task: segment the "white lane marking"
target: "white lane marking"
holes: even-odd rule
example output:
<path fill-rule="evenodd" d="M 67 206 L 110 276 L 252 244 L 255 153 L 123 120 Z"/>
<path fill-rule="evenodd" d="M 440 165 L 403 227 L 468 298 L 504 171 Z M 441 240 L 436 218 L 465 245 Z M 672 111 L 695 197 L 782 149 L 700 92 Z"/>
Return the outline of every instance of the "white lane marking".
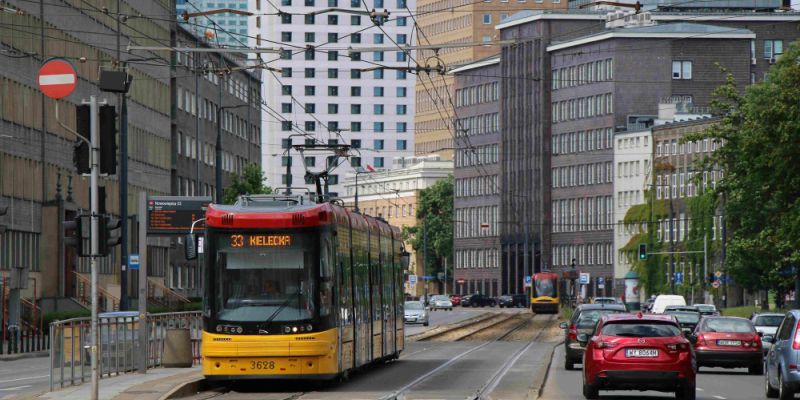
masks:
<path fill-rule="evenodd" d="M 31 387 L 31 385 L 23 385 L 25 386 L 20 386 L 8 388 L 4 388 L 0 389 L 0 391 L 14 391 L 26 388 Z"/>
<path fill-rule="evenodd" d="M 723 400 L 727 399 L 726 398 L 722 396 L 714 395 L 713 397 L 717 399 Z"/>
<path fill-rule="evenodd" d="M 71 74 L 56 74 L 54 75 L 43 75 L 39 77 L 39 84 L 42 85 L 74 84 L 75 82 L 75 75 Z"/>
<path fill-rule="evenodd" d="M 18 381 L 35 379 L 49 377 L 49 375 L 43 375 L 39 376 L 36 376 L 20 378 L 7 380 L 0 381 L 0 384 L 5 383 L 13 382 Z"/>

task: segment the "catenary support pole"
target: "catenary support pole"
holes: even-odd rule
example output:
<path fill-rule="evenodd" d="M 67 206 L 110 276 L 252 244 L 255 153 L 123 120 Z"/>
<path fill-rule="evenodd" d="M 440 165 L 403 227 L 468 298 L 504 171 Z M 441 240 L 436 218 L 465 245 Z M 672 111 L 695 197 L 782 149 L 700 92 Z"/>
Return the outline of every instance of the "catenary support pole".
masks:
<path fill-rule="evenodd" d="M 148 255 L 147 240 L 147 228 L 148 224 L 147 205 L 148 197 L 146 192 L 140 191 L 138 213 L 139 220 L 138 237 L 140 264 L 138 272 L 138 301 L 139 321 L 138 330 L 139 350 L 136 354 L 137 360 L 136 366 L 139 373 L 145 374 L 147 370 L 148 355 L 147 304 L 147 273 L 148 267 L 147 259 Z"/>
<path fill-rule="evenodd" d="M 90 113 L 91 173 L 90 182 L 91 228 L 91 256 L 90 260 L 91 276 L 91 338 L 90 342 L 91 356 L 91 400 L 98 400 L 99 392 L 98 357 L 99 352 L 98 331 L 98 271 L 97 261 L 99 250 L 99 196 L 98 189 L 100 152 L 99 151 L 99 106 L 96 96 L 90 96 Z"/>

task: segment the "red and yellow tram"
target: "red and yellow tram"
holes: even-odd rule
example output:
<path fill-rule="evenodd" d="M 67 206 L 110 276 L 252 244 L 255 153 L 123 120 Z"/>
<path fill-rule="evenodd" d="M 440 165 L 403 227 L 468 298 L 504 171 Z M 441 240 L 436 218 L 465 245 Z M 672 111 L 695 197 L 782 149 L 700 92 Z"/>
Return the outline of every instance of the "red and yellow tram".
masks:
<path fill-rule="evenodd" d="M 374 362 L 397 359 L 404 346 L 403 315 L 403 269 L 400 231 L 382 220 L 352 212 L 337 204 L 315 202 L 302 195 L 270 195 L 266 196 L 243 196 L 232 206 L 211 204 L 206 212 L 204 327 L 202 342 L 203 374 L 210 379 L 328 379 L 345 376 L 352 370 Z"/>

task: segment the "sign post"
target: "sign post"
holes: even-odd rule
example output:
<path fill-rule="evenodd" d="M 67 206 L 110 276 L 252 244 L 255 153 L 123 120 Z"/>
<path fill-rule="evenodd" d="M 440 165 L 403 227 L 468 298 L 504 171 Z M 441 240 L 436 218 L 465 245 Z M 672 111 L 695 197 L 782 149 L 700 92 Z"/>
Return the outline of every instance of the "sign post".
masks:
<path fill-rule="evenodd" d="M 524 287 L 529 288 L 532 286 L 532 280 L 531 276 L 525 276 L 524 279 Z"/>
<path fill-rule="evenodd" d="M 139 238 L 138 238 L 140 262 L 138 274 L 138 299 L 139 323 L 138 328 L 139 350 L 135 355 L 138 357 L 136 365 L 139 373 L 146 374 L 148 358 L 147 317 L 147 241 L 148 211 L 148 197 L 146 192 L 140 191 L 139 208 L 138 212 L 140 217 L 138 230 Z"/>

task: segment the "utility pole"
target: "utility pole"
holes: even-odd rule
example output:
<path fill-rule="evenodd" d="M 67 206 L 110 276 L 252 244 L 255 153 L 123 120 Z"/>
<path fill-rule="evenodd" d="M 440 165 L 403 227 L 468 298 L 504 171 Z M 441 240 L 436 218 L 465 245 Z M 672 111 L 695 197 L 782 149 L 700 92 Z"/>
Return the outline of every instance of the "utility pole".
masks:
<path fill-rule="evenodd" d="M 98 359 L 98 292 L 97 288 L 98 282 L 97 258 L 99 251 L 99 197 L 98 188 L 100 155 L 99 146 L 99 106 L 96 96 L 92 95 L 89 102 L 90 108 L 90 155 L 91 169 L 90 182 L 91 188 L 90 192 L 91 216 L 91 255 L 90 259 L 91 275 L 91 337 L 90 341 L 91 363 L 91 400 L 98 400 L 99 390 Z"/>
<path fill-rule="evenodd" d="M 422 270 L 423 274 L 422 281 L 423 279 L 424 295 L 424 299 L 423 301 L 425 305 L 427 305 L 428 295 L 428 283 L 426 279 L 427 273 L 427 234 L 426 219 L 423 219 L 423 266 Z"/>
<path fill-rule="evenodd" d="M 720 223 L 722 232 L 721 233 L 722 246 L 721 263 L 722 270 L 724 278 L 724 292 L 722 302 L 723 309 L 727 307 L 728 299 L 728 278 L 726 262 L 726 253 L 727 235 L 725 213 L 726 201 L 726 197 L 725 192 L 723 192 L 721 213 L 720 219 L 721 219 Z M 795 296 L 797 300 L 798 294 L 796 291 Z"/>
<path fill-rule="evenodd" d="M 708 274 L 708 254 L 707 237 L 707 233 L 704 231 L 703 244 L 704 261 L 703 266 L 704 268 L 701 282 L 703 290 L 703 295 L 704 303 L 708 304 L 709 302 L 708 284 L 706 281 Z"/>
<path fill-rule="evenodd" d="M 120 107 L 119 129 L 120 135 L 120 151 L 119 155 L 120 159 L 119 186 L 119 208 L 121 224 L 121 259 L 120 282 L 120 309 L 124 311 L 129 309 L 128 288 L 128 274 L 127 270 L 128 260 L 128 243 L 129 239 L 128 228 L 128 135 L 127 112 L 127 97 L 126 93 L 120 93 L 118 96 Z M 125 65 L 121 59 L 121 21 L 120 6 L 121 0 L 116 0 L 116 7 L 117 12 L 116 53 L 116 57 L 120 67 L 125 71 Z"/>
<path fill-rule="evenodd" d="M 669 223 L 670 235 L 669 233 L 670 241 L 670 267 L 669 274 L 670 290 L 671 294 L 675 294 L 675 281 L 674 276 L 675 272 L 674 257 L 674 213 L 672 195 L 670 190 L 670 204 Z"/>

